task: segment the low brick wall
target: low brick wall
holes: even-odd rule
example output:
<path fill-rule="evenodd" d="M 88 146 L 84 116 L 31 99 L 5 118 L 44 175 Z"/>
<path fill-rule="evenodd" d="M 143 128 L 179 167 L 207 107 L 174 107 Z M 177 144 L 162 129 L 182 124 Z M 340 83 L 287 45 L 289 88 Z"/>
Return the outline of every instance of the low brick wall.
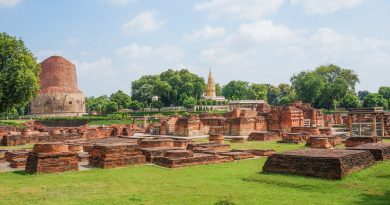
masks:
<path fill-rule="evenodd" d="M 379 161 L 390 160 L 390 143 L 370 143 L 366 144 L 360 145 L 356 147 L 347 148 L 350 150 L 365 150 L 370 151 L 373 155 L 376 161 Z"/>
<path fill-rule="evenodd" d="M 269 157 L 263 167 L 263 172 L 268 173 L 275 173 L 292 174 L 308 176 L 331 179 L 341 179 L 346 175 L 354 171 L 368 167 L 375 163 L 375 159 L 371 153 L 367 151 L 353 150 L 333 150 L 311 149 L 305 149 L 303 150 L 293 151 L 279 154 L 275 154 Z"/>

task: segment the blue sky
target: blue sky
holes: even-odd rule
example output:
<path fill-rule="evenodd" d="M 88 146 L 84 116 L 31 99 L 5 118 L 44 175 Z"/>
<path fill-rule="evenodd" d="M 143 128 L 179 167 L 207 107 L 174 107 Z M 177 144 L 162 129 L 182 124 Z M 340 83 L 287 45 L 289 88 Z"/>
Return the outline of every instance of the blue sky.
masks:
<path fill-rule="evenodd" d="M 159 73 L 169 68 L 179 69 L 186 68 L 193 72 L 206 78 L 210 68 L 213 72 L 216 80 L 223 85 L 232 80 L 242 80 L 251 82 L 276 84 L 289 82 L 290 76 L 303 70 L 313 69 L 319 65 L 333 63 L 345 68 L 354 69 L 362 82 L 356 87 L 360 90 L 376 91 L 379 86 L 390 86 L 390 1 L 384 0 L 193 0 L 30 0 L 0 0 L 0 32 L 5 32 L 23 39 L 28 47 L 40 61 L 52 55 L 61 55 L 75 63 L 77 67 L 79 86 L 87 96 L 109 94 L 119 89 L 130 92 L 131 82 L 143 75 Z"/>

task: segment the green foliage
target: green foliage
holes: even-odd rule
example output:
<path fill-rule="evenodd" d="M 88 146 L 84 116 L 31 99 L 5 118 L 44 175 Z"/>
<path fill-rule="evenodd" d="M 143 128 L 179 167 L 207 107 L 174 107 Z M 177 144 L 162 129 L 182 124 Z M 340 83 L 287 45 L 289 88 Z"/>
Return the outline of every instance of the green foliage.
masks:
<path fill-rule="evenodd" d="M 187 97 L 183 102 L 183 106 L 187 108 L 187 109 L 189 108 L 193 108 L 196 104 L 197 103 L 195 99 L 192 97 Z"/>
<path fill-rule="evenodd" d="M 111 113 L 116 112 L 119 110 L 119 106 L 118 103 L 114 102 L 115 101 L 112 101 L 108 102 L 105 108 L 105 110 L 107 113 Z"/>
<path fill-rule="evenodd" d="M 355 92 L 350 91 L 341 99 L 340 104 L 340 106 L 344 108 L 355 108 L 360 107 L 360 101 L 358 97 Z"/>
<path fill-rule="evenodd" d="M 263 100 L 267 101 L 268 90 L 269 86 L 265 84 L 253 84 L 250 86 L 249 93 L 249 99 L 259 100 Z"/>
<path fill-rule="evenodd" d="M 130 104 L 130 109 L 136 110 L 140 110 L 140 109 L 144 108 L 144 104 L 142 102 L 136 101 L 132 101 Z"/>
<path fill-rule="evenodd" d="M 161 100 L 155 100 L 157 101 L 152 101 L 151 107 L 152 106 L 154 108 L 158 108 L 160 110 L 163 106 L 164 108 L 163 102 L 162 104 Z"/>
<path fill-rule="evenodd" d="M 125 109 L 129 108 L 131 101 L 131 97 L 122 91 L 120 90 L 119 90 L 115 93 L 111 94 L 110 99 L 111 101 L 116 103 L 118 105 L 118 109 Z"/>
<path fill-rule="evenodd" d="M 222 86 L 221 85 L 217 83 L 215 86 L 216 90 L 216 95 L 218 96 L 222 96 L 223 95 L 222 90 Z"/>
<path fill-rule="evenodd" d="M 104 96 L 94 97 L 86 97 L 86 108 L 88 112 L 95 111 L 102 113 L 105 113 L 107 110 L 107 105 L 109 104 L 110 100 L 108 96 L 106 95 L 102 95 Z"/>
<path fill-rule="evenodd" d="M 358 91 L 358 94 L 359 100 L 363 101 L 368 94 L 370 94 L 370 92 L 366 90 L 362 90 L 364 91 Z"/>
<path fill-rule="evenodd" d="M 8 112 L 15 108 L 23 107 L 27 105 L 29 101 L 35 97 L 39 90 L 39 80 L 40 66 L 33 55 L 25 46 L 23 41 L 4 33 L 0 33 L 0 113 Z"/>
<path fill-rule="evenodd" d="M 308 103 L 310 103 L 317 107 L 324 108 L 334 108 L 341 99 L 350 91 L 354 91 L 356 85 L 359 81 L 358 77 L 352 70 L 346 69 L 341 68 L 335 65 L 331 64 L 327 66 L 321 66 L 317 67 L 314 71 L 304 71 L 296 75 L 291 78 L 292 85 L 296 92 L 298 99 Z"/>
<path fill-rule="evenodd" d="M 250 89 L 250 84 L 247 82 L 236 80 L 232 81 L 231 80 L 228 84 L 223 87 L 223 92 L 222 90 L 223 96 L 229 100 L 240 100 L 249 99 Z"/>
<path fill-rule="evenodd" d="M 148 104 L 152 103 L 152 96 L 158 96 L 164 106 L 178 106 L 183 105 L 184 100 L 188 97 L 192 96 L 196 100 L 200 100 L 205 88 L 205 84 L 204 79 L 184 69 L 179 71 L 175 71 L 171 69 L 158 75 L 143 76 L 138 80 L 134 81 L 132 84 L 132 99 L 141 102 Z"/>
<path fill-rule="evenodd" d="M 388 108 L 388 102 L 382 95 L 375 93 L 371 93 L 367 95 L 363 102 L 363 106 L 366 107 L 382 107 L 386 109 Z"/>
<path fill-rule="evenodd" d="M 390 87 L 386 87 L 382 86 L 384 87 L 380 87 L 378 91 L 378 94 L 383 96 L 389 103 L 390 99 Z"/>

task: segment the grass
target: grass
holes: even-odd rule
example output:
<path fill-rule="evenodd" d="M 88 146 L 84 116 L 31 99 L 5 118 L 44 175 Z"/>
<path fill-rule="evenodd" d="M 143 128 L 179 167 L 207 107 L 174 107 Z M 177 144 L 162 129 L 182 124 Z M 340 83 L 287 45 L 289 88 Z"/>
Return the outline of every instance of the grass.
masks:
<path fill-rule="evenodd" d="M 28 121 L 26 120 L 0 120 L 0 126 L 16 126 L 22 128 L 26 127 L 24 125 L 24 123 Z"/>
<path fill-rule="evenodd" d="M 198 166 L 175 169 L 168 169 L 149 165 L 142 166 L 103 170 L 97 169 L 86 171 L 44 175 L 28 175 L 23 172 L 0 173 L 0 204 L 32 204 L 36 205 L 47 204 L 141 204 L 149 205 L 154 204 L 217 204 L 221 205 L 234 204 L 345 204 L 390 204 L 390 161 L 378 163 L 372 167 L 355 173 L 340 181 L 326 180 L 296 176 L 272 174 L 262 174 L 261 170 L 266 158 L 259 158 L 252 160 L 245 160 L 223 164 Z M 278 144 L 274 142 L 248 142 L 241 144 L 232 144 L 232 148 L 271 148 L 281 151 L 300 149 L 304 145 L 294 145 Z"/>

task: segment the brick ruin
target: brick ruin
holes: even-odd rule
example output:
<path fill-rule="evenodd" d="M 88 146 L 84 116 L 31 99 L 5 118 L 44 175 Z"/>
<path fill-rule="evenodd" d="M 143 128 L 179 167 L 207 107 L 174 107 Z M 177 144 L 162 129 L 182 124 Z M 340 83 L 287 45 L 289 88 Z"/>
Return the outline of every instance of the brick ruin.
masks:
<path fill-rule="evenodd" d="M 302 150 L 292 151 L 279 154 L 275 154 L 269 157 L 263 167 L 263 172 L 270 173 L 292 174 L 331 179 L 341 179 L 345 176 L 355 171 L 363 169 L 374 164 L 375 160 L 371 152 L 363 150 L 339 150 L 309 149 Z"/>
<path fill-rule="evenodd" d="M 255 110 L 236 109 L 224 115 L 216 114 L 208 114 L 194 115 L 187 117 L 172 116 L 168 118 L 162 118 L 159 123 L 150 125 L 148 130 L 150 134 L 161 135 L 173 135 L 189 137 L 196 136 L 202 136 L 212 134 L 222 134 L 228 136 L 248 136 L 252 133 L 269 132 L 279 130 L 285 130 L 289 132 L 296 132 L 291 129 L 298 127 L 306 127 L 304 131 L 314 135 L 318 134 L 332 135 L 331 130 L 325 127 L 325 117 L 321 110 L 316 109 L 305 103 L 300 102 L 296 102 L 286 106 L 270 106 L 265 103 L 259 104 Z"/>
<path fill-rule="evenodd" d="M 28 173 L 53 173 L 69 171 L 78 171 L 79 167 L 78 166 L 78 161 L 77 154 L 69 150 L 68 145 L 61 143 L 47 143 L 43 144 L 35 144 L 33 151 L 28 153 L 28 157 L 26 163 L 25 171 Z"/>

